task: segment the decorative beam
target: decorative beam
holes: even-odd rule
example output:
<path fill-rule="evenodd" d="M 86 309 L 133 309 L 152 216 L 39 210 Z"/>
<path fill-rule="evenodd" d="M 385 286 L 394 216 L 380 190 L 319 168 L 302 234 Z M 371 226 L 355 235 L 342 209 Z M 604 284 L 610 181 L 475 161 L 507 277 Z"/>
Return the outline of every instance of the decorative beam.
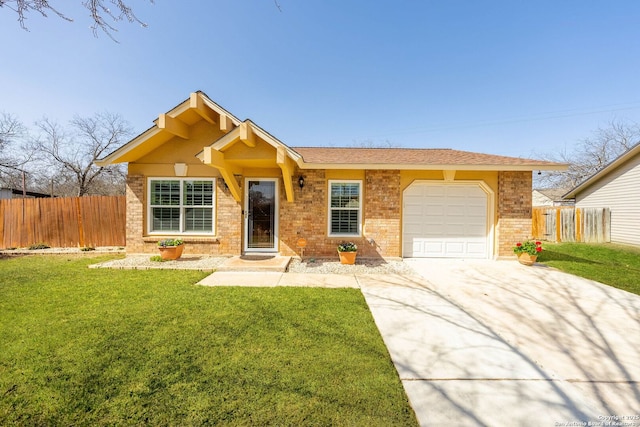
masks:
<path fill-rule="evenodd" d="M 445 181 L 454 181 L 456 170 L 443 170 L 443 176 Z"/>
<path fill-rule="evenodd" d="M 219 120 L 220 122 L 220 130 L 224 132 L 228 132 L 232 129 L 233 125 L 231 118 L 224 114 L 220 114 Z"/>
<path fill-rule="evenodd" d="M 256 145 L 255 135 L 254 134 L 249 123 L 248 122 L 244 122 L 240 124 L 240 140 L 249 147 L 255 147 Z"/>
<path fill-rule="evenodd" d="M 164 113 L 159 115 L 158 122 L 158 128 L 166 131 L 174 135 L 184 139 L 189 139 L 189 128 L 185 123 L 178 119 L 171 117 Z"/>
<path fill-rule="evenodd" d="M 189 105 L 190 109 L 194 109 L 202 118 L 211 124 L 215 125 L 216 123 L 217 114 L 203 102 L 202 96 L 198 93 L 190 93 L 190 101 Z"/>
<path fill-rule="evenodd" d="M 279 146 L 277 149 L 276 164 L 280 167 L 282 171 L 285 190 L 286 198 L 288 202 L 294 202 L 294 193 L 292 181 L 294 166 L 292 159 L 288 156 L 284 147 Z"/>
<path fill-rule="evenodd" d="M 234 176 L 234 172 L 240 172 L 236 170 L 226 161 L 223 153 L 210 147 L 204 147 L 204 158 L 203 163 L 211 166 L 217 169 L 222 176 L 233 197 L 237 202 L 241 202 L 241 190 Z"/>

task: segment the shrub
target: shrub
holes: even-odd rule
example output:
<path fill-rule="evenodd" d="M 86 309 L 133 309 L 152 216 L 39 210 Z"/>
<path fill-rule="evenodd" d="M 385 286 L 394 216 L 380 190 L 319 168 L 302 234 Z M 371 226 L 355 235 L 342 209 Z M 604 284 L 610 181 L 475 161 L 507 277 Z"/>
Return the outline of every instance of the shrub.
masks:
<path fill-rule="evenodd" d="M 36 243 L 38 244 L 34 244 L 30 245 L 28 249 L 31 250 L 45 249 L 49 249 L 50 247 L 50 246 L 44 243 Z"/>

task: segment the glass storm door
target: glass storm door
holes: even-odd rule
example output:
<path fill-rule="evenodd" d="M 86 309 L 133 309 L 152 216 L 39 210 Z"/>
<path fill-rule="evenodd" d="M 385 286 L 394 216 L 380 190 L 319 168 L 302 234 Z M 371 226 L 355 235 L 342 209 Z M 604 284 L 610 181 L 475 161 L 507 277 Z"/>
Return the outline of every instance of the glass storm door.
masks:
<path fill-rule="evenodd" d="M 277 188 L 275 179 L 247 179 L 245 185 L 245 251 L 250 252 L 262 252 L 277 251 L 277 198 L 278 200 Z"/>

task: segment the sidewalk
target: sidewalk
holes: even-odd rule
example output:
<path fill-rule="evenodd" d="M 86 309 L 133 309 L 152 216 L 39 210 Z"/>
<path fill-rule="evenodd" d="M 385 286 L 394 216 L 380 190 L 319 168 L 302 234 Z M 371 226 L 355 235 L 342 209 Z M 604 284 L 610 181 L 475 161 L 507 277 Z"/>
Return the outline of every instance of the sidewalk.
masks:
<path fill-rule="evenodd" d="M 235 286 L 258 287 L 274 287 L 278 286 L 289 287 L 315 287 L 338 288 L 360 288 L 359 282 L 356 275 L 347 274 L 288 273 L 276 272 L 231 272 L 219 271 L 208 276 L 197 284 L 205 286 Z"/>

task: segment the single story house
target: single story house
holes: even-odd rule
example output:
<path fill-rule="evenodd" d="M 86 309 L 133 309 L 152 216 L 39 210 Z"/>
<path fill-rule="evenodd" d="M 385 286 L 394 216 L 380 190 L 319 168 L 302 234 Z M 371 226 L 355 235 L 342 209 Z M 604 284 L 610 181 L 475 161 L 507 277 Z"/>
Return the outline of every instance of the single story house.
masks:
<path fill-rule="evenodd" d="M 567 193 L 568 189 L 566 188 L 551 188 L 549 189 L 534 189 L 532 192 L 532 201 L 533 207 L 569 206 L 574 206 L 574 199 L 566 199 L 562 196 Z"/>
<path fill-rule="evenodd" d="M 6 187 L 2 187 L 0 190 L 0 200 L 12 199 L 19 198 L 47 198 L 52 197 L 50 194 L 40 193 L 39 192 L 27 191 L 23 189 L 12 188 Z"/>
<path fill-rule="evenodd" d="M 258 253 L 300 254 L 300 243 L 306 241 L 305 256 L 335 256 L 339 242 L 352 241 L 358 245 L 358 256 L 383 258 L 428 257 L 492 258 L 511 255 L 514 243 L 531 236 L 532 204 L 532 171 L 564 169 L 565 164 L 444 149 L 289 147 L 250 120 L 240 120 L 200 92 L 196 92 L 169 112 L 160 115 L 151 128 L 97 162 L 99 166 L 128 162 L 126 240 L 129 253 L 154 253 L 159 239 L 178 236 L 184 239 L 190 254 L 235 255 Z"/>
<path fill-rule="evenodd" d="M 565 194 L 564 198 L 575 198 L 575 205 L 579 208 L 610 208 L 610 230 L 611 242 L 635 245 L 640 245 L 640 143 L 632 147 L 601 170 L 594 174 Z"/>

